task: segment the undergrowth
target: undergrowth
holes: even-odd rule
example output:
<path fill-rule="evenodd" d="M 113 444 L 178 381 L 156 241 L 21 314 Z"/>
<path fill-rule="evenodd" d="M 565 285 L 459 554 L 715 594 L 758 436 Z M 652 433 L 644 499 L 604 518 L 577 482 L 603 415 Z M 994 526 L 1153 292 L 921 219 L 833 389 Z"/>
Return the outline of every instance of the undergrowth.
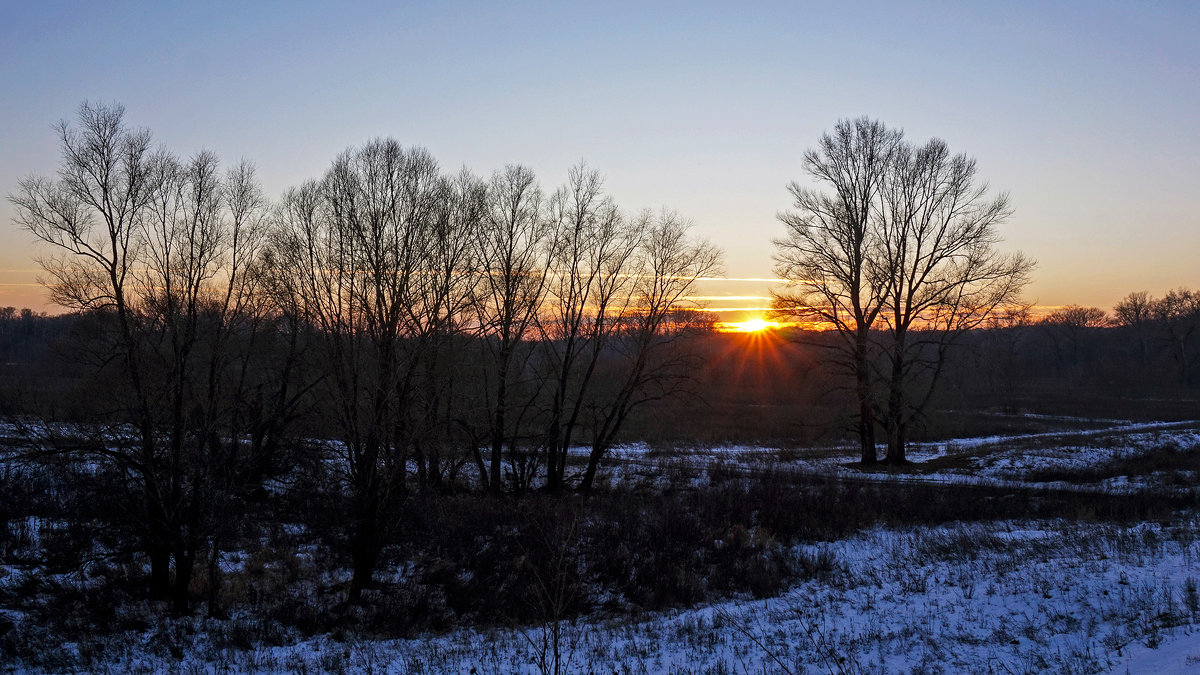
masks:
<path fill-rule="evenodd" d="M 7 662 L 53 671 L 97 669 L 128 651 L 127 635 L 139 635 L 145 649 L 167 660 L 199 644 L 216 654 L 289 643 L 321 634 L 336 640 L 403 638 L 470 625 L 482 629 L 567 622 L 586 614 L 628 616 L 734 598 L 769 598 L 804 580 L 844 579 L 847 564 L 824 545 L 876 527 L 908 528 L 954 524 L 934 537 L 917 538 L 906 554 L 914 560 L 968 560 L 982 552 L 1006 552 L 1011 542 L 963 524 L 1016 520 L 1109 524 L 1114 546 L 1153 552 L 1157 544 L 1143 534 L 1123 544 L 1122 526 L 1143 522 L 1169 523 L 1196 506 L 1194 497 L 1150 492 L 1122 495 L 898 482 L 842 481 L 768 470 L 753 476 L 718 468 L 704 472 L 679 463 L 644 479 L 604 483 L 594 495 L 492 497 L 469 493 L 412 495 L 394 516 L 400 519 L 375 579 L 361 604 L 347 605 L 348 563 L 334 513 L 312 507 L 312 497 L 299 487 L 256 505 L 221 558 L 216 618 L 201 618 L 208 606 L 200 602 L 192 617 L 171 618 L 164 604 L 144 600 L 146 562 L 137 551 L 120 547 L 119 530 L 107 531 L 103 501 L 68 472 L 0 472 L 0 507 L 8 519 L 0 543 L 6 577 L 0 587 L 0 644 Z M 1177 607 L 1200 607 L 1194 582 L 1178 590 Z M 192 589 L 196 599 L 209 598 L 207 575 L 199 574 Z M 1171 462 L 1186 453 L 1163 447 L 1154 461 Z M 1161 536 L 1188 537 L 1190 529 Z M 41 493 L 27 487 L 40 480 Z M 331 657 L 330 667 L 346 660 Z"/>

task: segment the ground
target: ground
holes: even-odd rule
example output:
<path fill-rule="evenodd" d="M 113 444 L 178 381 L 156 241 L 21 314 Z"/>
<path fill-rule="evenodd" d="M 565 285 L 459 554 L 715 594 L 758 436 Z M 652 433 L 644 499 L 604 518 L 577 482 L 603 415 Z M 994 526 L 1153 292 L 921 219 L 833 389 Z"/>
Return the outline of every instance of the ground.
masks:
<path fill-rule="evenodd" d="M 553 671 L 555 627 L 559 637 L 558 664 L 566 672 L 667 673 L 999 673 L 1062 672 L 1096 673 L 1191 672 L 1200 668 L 1200 514 L 1186 510 L 1161 521 L 1122 525 L 1097 520 L 1013 520 L 916 527 L 874 527 L 845 539 L 795 545 L 789 554 L 821 571 L 770 598 L 737 597 L 706 605 L 632 617 L 595 612 L 568 622 L 505 628 L 463 628 L 401 640 L 368 638 L 352 634 L 283 637 L 265 645 L 250 628 L 240 641 L 227 639 L 240 620 L 178 619 L 112 640 L 102 660 L 117 672 L 247 672 L 532 673 Z M 791 449 L 745 447 L 705 448 L 626 446 L 615 453 L 606 481 L 655 480 L 665 466 L 685 465 L 703 472 L 748 473 L 768 467 L 844 480 L 927 481 L 1089 492 L 1178 494 L 1196 491 L 1194 464 L 1200 457 L 1200 423 L 1133 424 L 1110 420 L 1076 424 L 1063 419 L 1065 430 L 947 441 L 915 446 L 908 469 L 865 472 L 852 461 L 853 448 Z M 13 589 L 32 568 L 7 566 L 0 583 Z"/>

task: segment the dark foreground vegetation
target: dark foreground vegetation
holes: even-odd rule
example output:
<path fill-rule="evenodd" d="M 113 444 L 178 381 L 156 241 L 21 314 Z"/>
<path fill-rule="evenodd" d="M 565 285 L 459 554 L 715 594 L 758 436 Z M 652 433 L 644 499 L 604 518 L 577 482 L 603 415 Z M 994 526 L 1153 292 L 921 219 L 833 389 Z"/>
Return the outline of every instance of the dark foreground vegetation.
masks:
<path fill-rule="evenodd" d="M 847 481 L 797 476 L 782 467 L 748 475 L 714 466 L 704 471 L 678 464 L 608 479 L 590 495 L 530 495 L 520 499 L 465 493 L 406 497 L 387 518 L 396 523 L 381 554 L 380 573 L 356 604 L 345 601 L 352 561 L 347 554 L 349 532 L 325 462 L 311 460 L 271 483 L 271 489 L 249 496 L 189 588 L 215 622 L 209 639 L 219 648 L 242 649 L 324 633 L 372 638 L 403 637 L 465 625 L 543 625 L 582 614 L 627 615 L 742 595 L 768 598 L 796 581 L 832 574 L 842 562 L 822 552 L 798 553 L 794 545 L 840 539 L 874 525 L 903 526 L 1032 519 L 1114 523 L 1171 522 L 1181 510 L 1195 509 L 1195 495 L 1163 492 L 1122 495 L 891 482 Z M 185 651 L 193 638 L 185 624 L 161 622 L 165 608 L 146 601 L 147 571 L 144 556 L 128 545 L 136 539 L 136 522 L 122 516 L 120 476 L 70 461 L 7 464 L 0 507 L 8 527 L 0 541 L 2 561 L 10 577 L 0 601 L 8 620 L 1 642 L 8 657 L 52 669 L 93 668 L 105 663 L 105 635 L 132 631 L 152 634 L 149 650 L 166 659 Z M 63 641 L 81 645 L 77 653 L 57 649 Z"/>

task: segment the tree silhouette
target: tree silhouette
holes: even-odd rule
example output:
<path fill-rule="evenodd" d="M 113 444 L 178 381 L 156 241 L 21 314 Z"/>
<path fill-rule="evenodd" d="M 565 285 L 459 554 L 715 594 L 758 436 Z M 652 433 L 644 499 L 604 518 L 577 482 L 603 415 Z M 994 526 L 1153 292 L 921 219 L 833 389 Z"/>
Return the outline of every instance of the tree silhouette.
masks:
<path fill-rule="evenodd" d="M 904 463 L 908 425 L 922 414 L 940 377 L 948 348 L 966 331 L 983 324 L 992 314 L 1016 301 L 1034 265 L 1026 257 L 998 253 L 996 227 L 1010 215 L 1006 195 L 988 199 L 986 186 L 977 182 L 975 161 L 963 155 L 951 155 L 945 142 L 935 139 L 918 148 L 879 122 L 864 118 L 841 122 L 805 155 L 805 171 L 833 193 L 817 192 L 791 184 L 795 210 L 780 215 L 788 235 L 776 241 L 777 273 L 790 284 L 774 298 L 777 313 L 824 321 L 844 336 L 843 353 L 856 379 L 859 404 L 859 429 L 863 463 L 875 462 L 874 421 L 881 418 L 888 438 L 887 462 Z M 875 400 L 872 379 L 883 380 L 888 394 L 882 405 Z M 875 350 L 885 366 L 876 371 Z"/>

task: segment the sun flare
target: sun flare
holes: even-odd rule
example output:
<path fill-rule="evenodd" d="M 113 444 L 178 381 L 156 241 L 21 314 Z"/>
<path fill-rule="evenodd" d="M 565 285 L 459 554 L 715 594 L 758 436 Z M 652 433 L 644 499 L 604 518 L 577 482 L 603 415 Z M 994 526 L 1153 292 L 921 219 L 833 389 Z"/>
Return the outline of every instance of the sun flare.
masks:
<path fill-rule="evenodd" d="M 745 321 L 737 322 L 729 322 L 724 325 L 724 330 L 731 332 L 748 333 L 755 333 L 771 329 L 780 328 L 780 323 L 766 320 L 760 317 L 756 317 Z"/>

